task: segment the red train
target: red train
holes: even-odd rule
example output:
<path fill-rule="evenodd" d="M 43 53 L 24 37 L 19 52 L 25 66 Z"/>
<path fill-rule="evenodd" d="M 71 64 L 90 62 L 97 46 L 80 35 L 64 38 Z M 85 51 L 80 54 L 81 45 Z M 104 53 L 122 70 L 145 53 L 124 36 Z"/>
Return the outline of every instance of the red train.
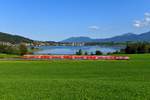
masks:
<path fill-rule="evenodd" d="M 24 55 L 23 58 L 26 59 L 76 59 L 91 60 L 129 60 L 130 58 L 126 56 L 94 56 L 96 55 L 91 56 L 81 55 L 82 56 L 74 55 Z"/>

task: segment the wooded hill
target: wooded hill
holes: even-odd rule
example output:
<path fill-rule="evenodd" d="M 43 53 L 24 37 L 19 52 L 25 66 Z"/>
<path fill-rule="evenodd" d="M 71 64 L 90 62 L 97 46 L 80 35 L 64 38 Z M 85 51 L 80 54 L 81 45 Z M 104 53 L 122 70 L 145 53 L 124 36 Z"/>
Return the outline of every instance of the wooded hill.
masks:
<path fill-rule="evenodd" d="M 23 43 L 21 42 L 29 43 L 33 42 L 33 40 L 28 38 L 22 37 L 24 36 L 13 35 L 6 33 L 0 32 L 0 42 L 8 42 L 14 44 Z"/>

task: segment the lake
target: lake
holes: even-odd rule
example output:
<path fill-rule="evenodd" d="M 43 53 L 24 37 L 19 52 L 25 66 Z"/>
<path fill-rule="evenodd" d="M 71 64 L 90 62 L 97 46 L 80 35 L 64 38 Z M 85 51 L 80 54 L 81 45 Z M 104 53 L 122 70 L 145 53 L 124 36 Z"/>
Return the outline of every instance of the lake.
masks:
<path fill-rule="evenodd" d="M 93 53 L 97 50 L 99 50 L 105 54 L 109 52 L 114 52 L 123 48 L 125 47 L 121 46 L 41 46 L 37 48 L 42 49 L 39 51 L 33 53 L 36 54 L 53 54 L 57 55 L 61 54 L 63 55 L 70 54 L 74 54 L 80 49 L 81 49 L 85 52 L 88 52 L 90 54 L 92 51 Z"/>

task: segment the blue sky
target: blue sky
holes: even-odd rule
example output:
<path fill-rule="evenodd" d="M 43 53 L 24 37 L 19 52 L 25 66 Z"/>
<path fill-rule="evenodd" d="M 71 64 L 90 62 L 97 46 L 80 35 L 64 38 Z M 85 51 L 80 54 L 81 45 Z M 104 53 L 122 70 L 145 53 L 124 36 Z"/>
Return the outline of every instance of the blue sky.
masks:
<path fill-rule="evenodd" d="M 0 31 L 25 36 L 37 40 L 53 40 L 57 41 L 62 40 L 69 37 L 76 36 L 87 36 L 93 38 L 105 38 L 130 32 L 133 32 L 138 34 L 143 32 L 150 31 L 150 25 L 145 22 L 145 13 L 148 17 L 150 13 L 150 5 L 149 7 L 150 1 L 148 0 L 0 0 Z"/>

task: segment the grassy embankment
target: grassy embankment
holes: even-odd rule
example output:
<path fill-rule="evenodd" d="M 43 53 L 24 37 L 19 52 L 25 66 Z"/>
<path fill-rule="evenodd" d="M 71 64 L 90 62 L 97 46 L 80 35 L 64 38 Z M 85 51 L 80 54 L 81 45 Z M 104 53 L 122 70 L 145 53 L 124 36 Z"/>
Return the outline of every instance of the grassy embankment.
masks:
<path fill-rule="evenodd" d="M 0 100 L 146 100 L 150 99 L 150 55 L 147 54 L 143 55 L 129 55 L 132 59 L 128 61 L 71 61 L 67 60 L 61 61 L 0 61 Z"/>
<path fill-rule="evenodd" d="M 11 54 L 13 55 L 9 54 L 0 54 L 0 59 L 11 58 L 19 58 L 21 56 L 17 55 L 15 55 Z"/>

